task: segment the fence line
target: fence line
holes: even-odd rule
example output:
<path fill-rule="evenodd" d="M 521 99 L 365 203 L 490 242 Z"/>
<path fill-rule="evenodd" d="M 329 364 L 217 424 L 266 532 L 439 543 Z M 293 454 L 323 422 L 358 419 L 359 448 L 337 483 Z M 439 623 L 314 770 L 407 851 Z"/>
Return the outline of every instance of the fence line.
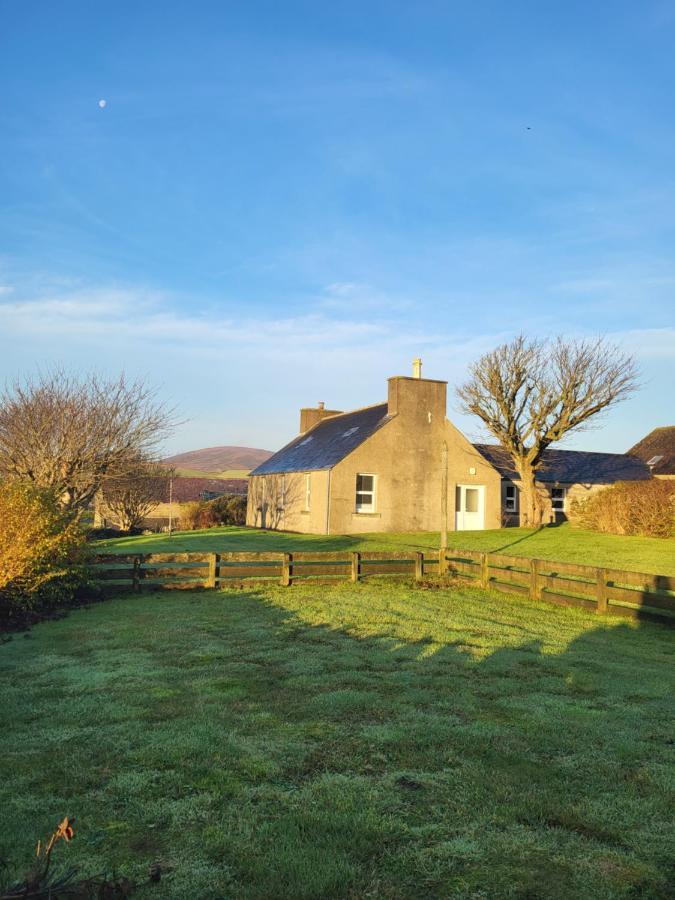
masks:
<path fill-rule="evenodd" d="M 640 573 L 470 550 L 430 551 L 343 551 L 166 553 L 123 555 L 108 554 L 95 557 L 92 568 L 93 579 L 104 589 L 115 590 L 215 588 L 245 582 L 274 580 L 286 587 L 301 581 L 347 578 L 354 582 L 379 576 L 411 576 L 418 582 L 430 576 L 450 576 L 482 588 L 517 594 L 536 602 L 543 600 L 567 606 L 581 606 L 602 614 L 650 617 L 675 620 L 675 577 Z"/>

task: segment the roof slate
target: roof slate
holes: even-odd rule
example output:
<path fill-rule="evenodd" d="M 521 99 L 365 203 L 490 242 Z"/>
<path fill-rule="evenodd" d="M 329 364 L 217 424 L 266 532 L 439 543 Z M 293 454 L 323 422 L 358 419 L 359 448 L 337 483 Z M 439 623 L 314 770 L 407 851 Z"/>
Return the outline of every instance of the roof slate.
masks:
<path fill-rule="evenodd" d="M 655 429 L 627 452 L 631 456 L 638 457 L 645 462 L 657 456 L 663 457 L 650 469 L 654 475 L 675 475 L 675 426 L 666 426 Z"/>
<path fill-rule="evenodd" d="M 548 449 L 543 454 L 544 465 L 537 475 L 537 480 L 544 483 L 576 483 L 609 484 L 619 481 L 629 481 L 646 480 L 650 478 L 649 468 L 640 459 L 624 454 L 618 454 Z M 519 478 L 510 456 L 506 450 L 498 445 L 474 444 L 477 450 L 506 478 L 517 480 Z"/>
<path fill-rule="evenodd" d="M 251 472 L 252 476 L 268 474 L 329 469 L 333 467 L 380 428 L 390 420 L 387 402 L 355 411 L 326 418 L 304 434 L 300 435 Z"/>

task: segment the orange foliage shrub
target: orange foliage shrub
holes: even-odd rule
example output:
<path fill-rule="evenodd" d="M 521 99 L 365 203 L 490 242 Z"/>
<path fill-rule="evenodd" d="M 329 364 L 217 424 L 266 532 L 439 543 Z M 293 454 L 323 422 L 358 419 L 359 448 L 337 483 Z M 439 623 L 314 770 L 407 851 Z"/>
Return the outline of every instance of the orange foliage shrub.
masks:
<path fill-rule="evenodd" d="M 179 522 L 179 526 L 181 530 L 195 530 L 209 528 L 216 524 L 215 517 L 209 514 L 208 505 L 202 501 L 190 501 L 180 505 Z"/>
<path fill-rule="evenodd" d="M 671 537 L 675 532 L 675 481 L 654 479 L 649 481 L 621 482 L 596 493 L 585 500 L 573 502 L 570 512 L 572 524 L 595 531 L 618 534 L 663 537 Z"/>
<path fill-rule="evenodd" d="M 53 495 L 25 482 L 11 481 L 0 484 L 0 610 L 17 606 L 24 609 L 32 608 L 44 602 L 57 603 L 70 599 L 75 589 L 82 579 L 82 565 L 84 553 L 84 535 L 74 519 L 64 512 Z"/>

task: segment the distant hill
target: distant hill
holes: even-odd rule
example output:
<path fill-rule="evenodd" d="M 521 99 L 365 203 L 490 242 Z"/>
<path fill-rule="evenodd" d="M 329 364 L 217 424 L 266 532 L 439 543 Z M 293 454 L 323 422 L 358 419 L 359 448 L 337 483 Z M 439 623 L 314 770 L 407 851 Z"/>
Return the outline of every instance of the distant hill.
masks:
<path fill-rule="evenodd" d="M 164 462 L 176 468 L 179 474 L 192 475 L 206 474 L 222 477 L 244 477 L 250 471 L 266 460 L 272 455 L 271 451 L 260 449 L 235 446 L 220 446 L 190 451 L 166 458 Z"/>

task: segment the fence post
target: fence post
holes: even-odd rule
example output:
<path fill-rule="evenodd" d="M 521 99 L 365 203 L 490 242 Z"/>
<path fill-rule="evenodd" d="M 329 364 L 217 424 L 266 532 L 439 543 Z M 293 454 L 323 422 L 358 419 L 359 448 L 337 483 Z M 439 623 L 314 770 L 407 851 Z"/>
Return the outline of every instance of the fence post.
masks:
<path fill-rule="evenodd" d="M 141 569 L 140 569 L 142 557 L 139 555 L 135 555 L 133 561 L 132 584 L 132 588 L 134 592 L 140 591 L 140 585 Z"/>
<path fill-rule="evenodd" d="M 281 583 L 282 586 L 291 586 L 292 566 L 292 553 L 284 553 L 282 566 Z"/>
<path fill-rule="evenodd" d="M 359 581 L 360 575 L 360 561 L 361 557 L 359 552 L 353 551 L 351 554 L 351 581 L 355 583 Z"/>
<path fill-rule="evenodd" d="M 215 589 L 217 584 L 217 580 L 219 576 L 219 561 L 220 557 L 218 553 L 210 553 L 209 556 L 208 569 L 207 588 L 211 588 Z"/>
<path fill-rule="evenodd" d="M 530 578 L 529 593 L 530 599 L 537 601 L 541 600 L 541 593 L 539 579 L 539 561 L 536 559 L 531 559 L 529 564 L 530 570 Z"/>
<path fill-rule="evenodd" d="M 484 589 L 488 588 L 489 581 L 488 558 L 488 554 L 483 551 L 480 555 L 480 587 Z"/>
<path fill-rule="evenodd" d="M 607 574 L 605 568 L 598 568 L 596 571 L 596 602 L 597 600 L 596 612 L 606 614 L 608 610 L 608 602 L 606 590 Z"/>
<path fill-rule="evenodd" d="M 416 550 L 415 557 L 414 569 L 415 575 L 415 581 L 419 582 L 423 580 L 424 570 L 424 557 L 422 552 Z"/>
<path fill-rule="evenodd" d="M 441 547 L 439 551 L 439 559 L 438 572 L 439 576 L 446 575 L 448 570 L 447 557 L 447 548 Z"/>

